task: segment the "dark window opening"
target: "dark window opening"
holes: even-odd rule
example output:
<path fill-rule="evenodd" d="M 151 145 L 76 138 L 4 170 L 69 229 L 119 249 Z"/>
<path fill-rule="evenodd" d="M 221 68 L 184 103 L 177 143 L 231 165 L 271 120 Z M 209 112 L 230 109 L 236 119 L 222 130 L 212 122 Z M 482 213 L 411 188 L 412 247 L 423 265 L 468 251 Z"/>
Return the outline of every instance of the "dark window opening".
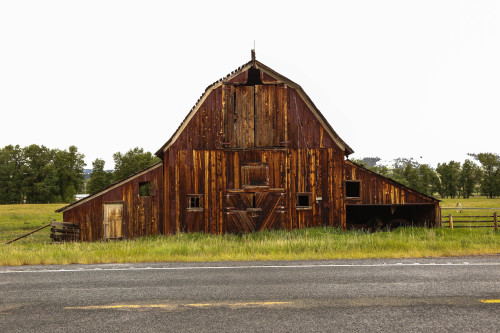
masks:
<path fill-rule="evenodd" d="M 199 208 L 200 206 L 200 202 L 199 197 L 191 197 L 190 200 L 190 208 Z"/>
<path fill-rule="evenodd" d="M 361 197 L 360 196 L 360 182 L 358 181 L 346 181 L 345 183 L 346 193 L 346 197 L 357 198 Z"/>
<path fill-rule="evenodd" d="M 188 195 L 188 210 L 202 210 L 202 195 Z"/>
<path fill-rule="evenodd" d="M 257 208 L 256 205 L 256 198 L 255 193 L 252 197 L 252 208 Z"/>
<path fill-rule="evenodd" d="M 248 71 L 248 79 L 245 85 L 248 86 L 262 85 L 263 84 L 260 78 L 260 70 L 257 69 L 252 67 Z"/>
<path fill-rule="evenodd" d="M 299 208 L 311 208 L 311 194 L 309 193 L 301 193 L 297 194 L 297 202 L 296 207 Z"/>
<path fill-rule="evenodd" d="M 141 182 L 143 183 L 139 183 L 139 196 L 151 196 L 151 182 Z"/>

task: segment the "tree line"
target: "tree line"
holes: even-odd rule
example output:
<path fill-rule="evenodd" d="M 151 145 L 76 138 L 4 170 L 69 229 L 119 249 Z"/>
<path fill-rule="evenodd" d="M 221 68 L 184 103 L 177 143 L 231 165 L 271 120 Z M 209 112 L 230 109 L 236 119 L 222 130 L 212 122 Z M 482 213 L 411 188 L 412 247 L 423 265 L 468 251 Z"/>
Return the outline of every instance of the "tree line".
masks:
<path fill-rule="evenodd" d="M 85 165 L 84 154 L 80 153 L 77 147 L 71 146 L 66 150 L 52 149 L 34 144 L 26 147 L 9 145 L 0 149 L 0 204 L 37 203 L 48 203 L 73 202 L 77 193 L 93 193 L 135 173 L 159 161 L 157 157 L 148 152 L 144 152 L 143 148 L 134 148 L 123 154 L 119 152 L 113 154 L 115 169 L 111 171 L 105 171 L 105 161 L 98 158 L 92 163 L 93 167 L 89 180 L 85 183 L 84 169 Z"/>
<path fill-rule="evenodd" d="M 99 158 L 92 162 L 92 171 L 88 180 L 84 178 L 85 157 L 74 145 L 64 150 L 52 149 L 34 144 L 26 147 L 9 145 L 0 149 L 0 204 L 73 202 L 77 193 L 94 193 L 145 168 L 161 160 L 155 156 L 137 147 L 124 153 L 116 152 L 113 156 L 115 166 L 114 170 L 106 170 L 104 160 Z M 500 196 L 500 155 L 491 153 L 468 154 L 472 159 L 467 159 L 462 163 L 454 161 L 438 164 L 435 169 L 427 164 L 420 164 L 413 159 L 401 158 L 394 160 L 392 166 L 378 165 L 379 157 L 368 157 L 351 161 L 362 165 L 371 170 L 405 185 L 427 195 L 453 198 L 458 197 L 467 198 L 474 194 L 481 194 L 491 198 Z"/>
<path fill-rule="evenodd" d="M 380 174 L 393 179 L 398 182 L 420 192 L 431 196 L 438 195 L 443 198 L 452 198 L 459 197 L 468 198 L 474 194 L 480 194 L 491 198 L 500 196 L 500 155 L 492 153 L 481 153 L 477 154 L 468 154 L 472 159 L 466 159 L 463 163 L 452 161 L 445 163 L 439 163 L 435 169 L 427 164 L 420 164 L 413 159 L 401 158 L 395 159 L 393 165 L 389 166 L 381 165 L 376 165 L 381 159 L 377 157 L 370 157 L 353 160 L 352 161 Z"/>

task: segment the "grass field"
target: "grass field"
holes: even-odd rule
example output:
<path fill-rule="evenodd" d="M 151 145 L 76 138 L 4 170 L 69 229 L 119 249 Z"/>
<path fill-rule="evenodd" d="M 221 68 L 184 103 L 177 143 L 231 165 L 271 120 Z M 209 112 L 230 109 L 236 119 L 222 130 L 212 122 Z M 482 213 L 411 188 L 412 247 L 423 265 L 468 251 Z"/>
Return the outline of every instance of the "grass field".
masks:
<path fill-rule="evenodd" d="M 492 216 L 495 211 L 500 216 L 500 199 L 490 199 L 483 197 L 476 197 L 472 198 L 466 199 L 461 198 L 449 199 L 443 199 L 440 207 L 452 208 L 454 209 L 442 209 L 443 228 L 449 226 L 448 220 L 450 214 L 453 215 L 454 225 L 455 227 L 484 226 L 491 226 L 493 218 Z M 490 221 L 488 222 L 456 222 L 458 221 Z M 483 216 L 481 217 L 467 217 L 469 216 Z M 469 208 L 481 208 L 479 209 L 467 209 Z M 484 209 L 489 208 L 491 209 Z"/>
<path fill-rule="evenodd" d="M 25 204 L 21 205 L 0 205 L 0 243 L 5 243 L 10 240 L 34 230 L 49 223 L 53 220 L 62 221 L 62 213 L 55 213 L 55 210 L 64 206 L 64 204 Z M 42 230 L 16 242 L 22 244 L 46 244 L 50 243 L 50 227 Z"/>
<path fill-rule="evenodd" d="M 492 254 L 500 254 L 500 232 L 494 232 L 492 228 L 458 229 L 441 228 L 437 229 L 413 228 L 404 228 L 389 232 L 366 233 L 361 231 L 350 231 L 346 232 L 333 228 L 320 228 L 296 230 L 291 232 L 281 231 L 273 231 L 242 235 L 229 235 L 217 236 L 202 234 L 180 234 L 173 236 L 163 236 L 147 237 L 129 241 L 50 244 L 49 232 L 48 228 L 24 239 L 8 245 L 0 244 L 0 265 L 99 263 L 186 261 L 266 260 L 339 259 L 427 257 Z M 0 239 L 2 243 L 49 223 L 53 219 L 61 221 L 63 216 L 53 211 L 63 205 L 10 205 L 0 206 Z M 475 198 L 461 201 L 463 207 L 500 207 L 500 199 L 491 200 L 482 198 Z M 457 200 L 448 199 L 441 202 L 444 207 L 455 207 Z"/>

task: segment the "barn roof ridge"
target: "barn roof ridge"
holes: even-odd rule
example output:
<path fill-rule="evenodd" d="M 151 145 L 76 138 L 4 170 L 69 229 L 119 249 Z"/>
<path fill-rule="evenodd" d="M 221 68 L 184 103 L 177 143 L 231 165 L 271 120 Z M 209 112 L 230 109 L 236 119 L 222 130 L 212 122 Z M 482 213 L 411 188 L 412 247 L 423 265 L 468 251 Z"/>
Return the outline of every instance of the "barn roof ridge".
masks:
<path fill-rule="evenodd" d="M 61 208 L 56 210 L 55 212 L 63 212 L 70 208 L 77 206 L 86 202 L 90 200 L 99 195 L 101 195 L 111 190 L 132 179 L 140 176 L 147 172 L 152 170 L 162 165 L 164 163 L 161 161 L 153 164 L 146 168 L 136 172 L 133 174 L 127 177 L 117 181 L 102 189 L 80 200 L 74 202 Z"/>
<path fill-rule="evenodd" d="M 252 67 L 257 69 L 262 70 L 273 77 L 277 78 L 296 90 L 303 99 L 305 103 L 309 106 L 320 122 L 326 129 L 336 143 L 345 151 L 347 156 L 354 153 L 353 149 L 347 145 L 333 129 L 332 127 L 301 86 L 293 81 L 257 60 L 252 59 L 208 86 L 199 98 L 170 138 L 155 154 L 161 158 L 162 158 L 163 154 L 176 140 L 184 128 L 197 111 L 211 91 L 233 78 L 242 72 Z"/>

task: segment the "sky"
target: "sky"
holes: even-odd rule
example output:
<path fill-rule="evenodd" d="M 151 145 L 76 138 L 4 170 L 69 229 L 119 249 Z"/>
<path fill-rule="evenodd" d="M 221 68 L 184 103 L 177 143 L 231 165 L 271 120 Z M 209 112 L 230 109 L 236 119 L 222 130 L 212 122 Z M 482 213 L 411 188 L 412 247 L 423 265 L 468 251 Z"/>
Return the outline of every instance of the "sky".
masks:
<path fill-rule="evenodd" d="M 170 138 L 207 86 L 249 61 L 254 42 L 258 60 L 301 86 L 340 136 L 355 152 L 352 158 L 379 157 L 385 162 L 399 157 L 410 158 L 432 166 L 452 160 L 463 162 L 469 153 L 491 152 L 500 153 L 499 117 L 500 109 L 500 1 L 400 1 L 209 1 L 49 1 L 7 1 L 0 1 L 0 146 L 37 144 L 59 149 L 77 146 L 89 168 L 96 158 L 105 159 L 107 168 L 114 168 L 112 154 L 139 147 L 154 153 Z"/>

